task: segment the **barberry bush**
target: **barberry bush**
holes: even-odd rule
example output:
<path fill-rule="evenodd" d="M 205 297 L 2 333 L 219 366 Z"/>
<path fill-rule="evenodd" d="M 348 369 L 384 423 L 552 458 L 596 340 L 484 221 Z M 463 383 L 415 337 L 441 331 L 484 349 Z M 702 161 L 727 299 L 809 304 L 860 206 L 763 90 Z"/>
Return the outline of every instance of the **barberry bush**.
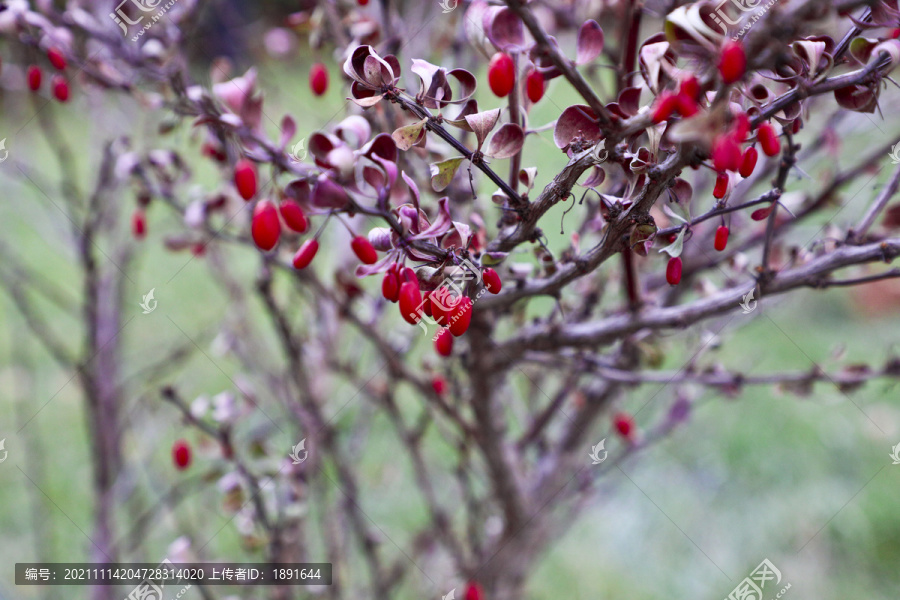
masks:
<path fill-rule="evenodd" d="M 118 4 L 11 0 L 0 5 L 3 99 L 21 118 L 19 133 L 9 136 L 7 175 L 47 196 L 50 225 L 33 225 L 46 237 L 61 236 L 76 276 L 47 277 L 47 266 L 0 239 L 2 282 L 31 337 L 75 377 L 84 401 L 94 502 L 90 557 L 95 561 L 156 560 L 143 538 L 156 511 L 172 511 L 194 487 L 223 511 L 222 528 L 239 540 L 241 556 L 265 562 L 331 562 L 334 584 L 312 589 L 310 597 L 524 599 L 542 560 L 624 465 L 690 423 L 707 403 L 741 398 L 752 387 L 806 398 L 826 388 L 847 402 L 871 381 L 900 378 L 900 357 L 872 346 L 858 359 L 809 359 L 810 368 L 755 370 L 756 358 L 720 350 L 778 305 L 850 288 L 864 311 L 896 311 L 893 261 L 900 253 L 900 138 L 887 132 L 897 95 L 891 75 L 900 60 L 900 12 L 896 0 L 780 0 L 757 2 L 448 0 L 431 2 L 305 0 L 287 8 L 222 5 L 259 19 L 238 32 L 219 26 L 200 1 L 137 0 Z M 148 454 L 164 438 L 169 490 L 148 514 L 136 518 L 133 439 Z M 196 332 L 186 309 L 200 281 L 213 282 L 226 306 L 211 328 Z M 406 473 L 402 489 L 372 482 L 363 447 L 381 444 Z M 185 522 L 168 554 L 180 559 L 231 560 Z M 412 511 L 400 534 L 387 534 L 369 512 L 374 497 L 392 497 L 396 512 Z M 274 59 L 302 69 L 303 100 L 279 96 L 283 83 L 266 66 Z M 177 333 L 136 360 L 126 349 L 154 336 L 140 321 Z M 17 151 L 40 134 L 58 164 L 51 168 Z M 74 149 L 65 134 L 82 119 L 91 125 Z M 861 127 L 868 131 L 862 148 L 842 141 Z M 45 305 L 64 311 L 75 304 L 79 314 L 48 319 Z M 769 341 L 773 355 L 794 343 L 786 334 Z M 271 598 L 297 598 L 291 588 L 271 588 Z M 884 434 L 881 422 L 860 407 L 858 415 Z M 166 291 L 179 276 L 186 283 L 180 298 Z M 103 586 L 92 597 L 113 598 L 116 589 Z M 207 50 L 233 44 L 230 58 Z M 709 595 L 732 588 L 711 580 Z M 79 173 L 90 159 L 90 187 Z M 167 423 L 162 436 L 147 423 Z"/>

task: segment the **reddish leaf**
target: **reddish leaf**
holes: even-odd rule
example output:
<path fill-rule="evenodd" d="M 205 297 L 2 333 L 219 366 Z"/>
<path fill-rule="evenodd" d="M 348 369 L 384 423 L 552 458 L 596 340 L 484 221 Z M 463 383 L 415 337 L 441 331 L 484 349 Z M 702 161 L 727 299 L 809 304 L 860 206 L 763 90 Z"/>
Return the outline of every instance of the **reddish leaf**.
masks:
<path fill-rule="evenodd" d="M 588 20 L 584 22 L 579 30 L 577 40 L 576 65 L 583 65 L 591 62 L 599 56 L 604 47 L 604 35 L 601 27 L 595 20 Z"/>

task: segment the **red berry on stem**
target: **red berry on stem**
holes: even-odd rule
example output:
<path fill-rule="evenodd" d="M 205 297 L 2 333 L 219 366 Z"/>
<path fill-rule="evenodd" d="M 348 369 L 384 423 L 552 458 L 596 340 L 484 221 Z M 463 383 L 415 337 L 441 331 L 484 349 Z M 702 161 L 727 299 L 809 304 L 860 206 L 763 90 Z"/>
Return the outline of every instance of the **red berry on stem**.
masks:
<path fill-rule="evenodd" d="M 319 242 L 314 238 L 308 240 L 302 244 L 296 253 L 293 258 L 293 265 L 295 269 L 302 269 L 308 266 L 314 258 L 319 248 Z"/>
<path fill-rule="evenodd" d="M 676 107 L 678 111 L 684 118 L 688 118 L 694 115 L 699 111 L 699 107 L 696 101 L 688 95 L 682 92 L 676 96 Z"/>
<path fill-rule="evenodd" d="M 191 464 L 191 449 L 187 441 L 183 439 L 179 439 L 172 445 L 172 453 L 173 461 L 177 469 L 184 470 Z"/>
<path fill-rule="evenodd" d="M 51 85 L 54 97 L 61 102 L 67 102 L 69 98 L 69 85 L 66 79 L 60 75 L 55 75 L 51 81 Z"/>
<path fill-rule="evenodd" d="M 768 207 L 758 209 L 751 214 L 751 219 L 755 221 L 760 221 L 764 220 L 769 217 L 774 208 L 774 203 Z"/>
<path fill-rule="evenodd" d="M 260 250 L 268 251 L 274 248 L 277 244 L 280 238 L 281 228 L 277 210 L 274 204 L 268 200 L 262 200 L 256 204 L 254 209 L 251 226 L 251 232 L 254 242 Z"/>
<path fill-rule="evenodd" d="M 365 6 L 368 5 L 369 1 L 370 0 L 357 0 L 359 5 L 361 6 Z"/>
<path fill-rule="evenodd" d="M 488 73 L 488 77 L 489 85 L 494 94 L 499 97 L 505 97 L 512 91 L 516 77 L 514 61 L 509 55 L 503 52 L 497 52 L 492 58 L 489 64 Z"/>
<path fill-rule="evenodd" d="M 284 199 L 281 203 L 279 210 L 282 218 L 289 229 L 298 233 L 303 233 L 307 231 L 309 227 L 309 223 L 302 209 L 298 203 L 290 199 Z"/>
<path fill-rule="evenodd" d="M 495 270 L 491 268 L 485 268 L 482 273 L 482 278 L 485 285 L 489 292 L 493 294 L 497 294 L 501 291 L 502 285 L 501 279 Z"/>
<path fill-rule="evenodd" d="M 453 344 L 453 337 L 452 335 L 447 327 L 442 327 L 435 338 L 435 345 L 436 351 L 442 356 L 447 357 L 451 356 Z"/>
<path fill-rule="evenodd" d="M 722 226 L 718 227 L 715 234 L 714 246 L 717 251 L 724 251 L 727 245 L 728 240 L 729 236 L 729 228 L 723 224 Z"/>
<path fill-rule="evenodd" d="M 484 591 L 482 587 L 479 583 L 472 581 L 473 582 L 468 582 L 464 596 L 464 600 L 484 600 L 485 598 Z"/>
<path fill-rule="evenodd" d="M 35 91 L 39 90 L 42 80 L 42 72 L 40 68 L 35 65 L 30 65 L 27 70 L 27 75 L 28 85 L 31 91 Z"/>
<path fill-rule="evenodd" d="M 47 51 L 47 55 L 50 62 L 56 69 L 61 71 L 65 69 L 67 65 L 66 60 L 62 53 L 60 49 L 56 47 L 50 47 Z"/>
<path fill-rule="evenodd" d="M 311 89 L 315 96 L 321 96 L 327 91 L 329 79 L 328 71 L 324 64 L 320 63 L 315 63 L 311 68 L 309 74 L 309 84 Z"/>
<path fill-rule="evenodd" d="M 614 414 L 613 419 L 613 424 L 616 430 L 622 437 L 631 438 L 634 432 L 634 421 L 631 415 L 623 412 Z"/>
<path fill-rule="evenodd" d="M 392 302 L 396 302 L 399 300 L 400 284 L 399 278 L 396 272 L 388 270 L 382 283 L 382 293 L 384 298 Z"/>
<path fill-rule="evenodd" d="M 737 115 L 734 130 L 734 137 L 739 143 L 743 143 L 745 141 L 750 130 L 750 120 L 748 116 L 745 112 L 742 112 Z"/>
<path fill-rule="evenodd" d="M 752 145 L 744 154 L 739 172 L 742 177 L 749 177 L 755 169 L 758 159 L 758 152 Z"/>
<path fill-rule="evenodd" d="M 728 191 L 729 179 L 728 175 L 725 173 L 719 173 L 716 182 L 713 194 L 716 199 L 720 199 L 724 198 Z"/>
<path fill-rule="evenodd" d="M 719 137 L 715 143 L 712 152 L 714 167 L 716 171 L 736 171 L 740 168 L 742 159 L 742 154 L 740 146 L 733 136 L 727 134 Z"/>
<path fill-rule="evenodd" d="M 146 219 L 145 210 L 139 208 L 134 211 L 132 218 L 132 232 L 135 239 L 142 240 L 146 235 Z"/>
<path fill-rule="evenodd" d="M 685 95 L 696 102 L 699 100 L 701 92 L 699 81 L 696 76 L 689 74 L 681 80 L 679 88 L 679 94 Z"/>
<path fill-rule="evenodd" d="M 770 157 L 778 155 L 781 150 L 781 146 L 780 141 L 774 129 L 770 123 L 763 123 L 759 128 L 757 136 L 764 153 Z"/>
<path fill-rule="evenodd" d="M 416 283 L 418 285 L 419 282 L 414 269 L 408 267 L 404 267 L 399 270 L 399 276 L 401 283 L 406 282 Z"/>
<path fill-rule="evenodd" d="M 240 196 L 246 201 L 251 199 L 257 193 L 257 175 L 255 166 L 249 159 L 243 158 L 237 161 L 234 171 L 234 182 Z"/>
<path fill-rule="evenodd" d="M 682 275 L 682 259 L 679 257 L 671 257 L 667 265 L 666 276 L 667 281 L 671 286 L 677 285 L 680 283 Z"/>
<path fill-rule="evenodd" d="M 443 326 L 448 326 L 450 309 L 455 303 L 450 295 L 449 289 L 445 286 L 441 286 L 430 294 L 430 304 L 433 318 Z"/>
<path fill-rule="evenodd" d="M 727 84 L 731 84 L 741 79 L 745 75 L 747 63 L 745 52 L 742 43 L 733 41 L 729 41 L 722 49 L 718 66 L 719 71 L 723 80 Z"/>
<path fill-rule="evenodd" d="M 419 313 L 422 303 L 422 297 L 418 283 L 409 282 L 405 282 L 400 286 L 399 299 L 399 307 L 402 317 L 408 322 L 413 325 L 417 324 L 421 317 Z"/>
<path fill-rule="evenodd" d="M 471 322 L 472 314 L 472 308 L 473 304 L 471 299 L 466 296 L 462 296 L 450 313 L 450 319 L 449 328 L 452 335 L 458 337 L 464 334 L 467 330 Z"/>
<path fill-rule="evenodd" d="M 677 99 L 676 95 L 668 91 L 663 91 L 657 98 L 653 114 L 653 122 L 658 124 L 669 119 L 677 107 Z"/>
<path fill-rule="evenodd" d="M 441 376 L 437 375 L 432 378 L 432 387 L 437 395 L 442 396 L 446 392 L 447 388 L 447 382 Z"/>
<path fill-rule="evenodd" d="M 545 91 L 545 81 L 543 75 L 535 69 L 528 76 L 526 80 L 526 92 L 529 99 L 532 103 L 538 103 L 542 98 Z"/>
<path fill-rule="evenodd" d="M 377 252 L 367 238 L 363 236 L 357 236 L 351 241 L 351 246 L 353 251 L 362 263 L 367 264 L 374 264 L 378 259 Z"/>

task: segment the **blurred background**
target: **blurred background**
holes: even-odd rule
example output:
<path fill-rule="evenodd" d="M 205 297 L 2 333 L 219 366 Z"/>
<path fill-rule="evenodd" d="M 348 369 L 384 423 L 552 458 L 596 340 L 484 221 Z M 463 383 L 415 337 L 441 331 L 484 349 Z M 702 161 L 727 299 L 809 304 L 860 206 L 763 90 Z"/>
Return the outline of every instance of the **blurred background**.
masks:
<path fill-rule="evenodd" d="M 877 381 L 855 390 L 819 383 L 808 395 L 767 387 L 747 387 L 739 397 L 704 394 L 686 426 L 603 475 L 600 496 L 542 560 L 529 585 L 527 598 L 597 599 L 723 598 L 766 557 L 781 570 L 790 598 L 896 600 L 900 586 L 900 465 L 891 465 L 890 448 L 900 442 L 900 397 L 896 383 Z M 264 408 L 268 401 L 264 381 L 254 381 L 229 354 L 220 324 L 240 319 L 263 330 L 269 326 L 257 302 L 244 303 L 222 279 L 210 275 L 209 262 L 225 265 L 235 281 L 253 281 L 259 264 L 252 252 L 222 244 L 200 257 L 165 250 L 164 238 L 182 228 L 180 217 L 156 203 L 148 211 L 148 236 L 135 244 L 135 260 L 127 267 L 129 304 L 120 338 L 128 390 L 125 470 L 115 492 L 127 500 L 128 514 L 121 517 L 123 560 L 157 562 L 190 544 L 205 557 L 236 562 L 260 560 L 260 545 L 232 509 L 218 448 L 184 426 L 175 410 L 160 399 L 160 386 L 173 383 L 190 400 L 251 389 Z M 14 586 L 15 562 L 77 562 L 91 559 L 91 467 L 83 404 L 74 372 L 60 367 L 33 336 L 5 290 L 0 296 L 0 431 L 9 458 L 0 464 L 0 598 L 51 599 L 88 597 L 85 588 Z M 184 122 L 163 138 L 157 128 L 169 115 L 122 96 L 85 94 L 64 106 L 7 90 L 0 99 L 0 133 L 10 157 L 0 165 L 0 232 L 3 250 L 70 293 L 71 310 L 31 297 L 34 310 L 75 345 L 80 338 L 77 309 L 80 284 L 65 203 L 59 199 L 59 173 L 50 157 L 54 141 L 41 133 L 40 118 L 57 119 L 59 135 L 76 150 L 71 166 L 85 189 L 96 179 L 101 148 L 110 139 L 126 135 L 136 150 L 171 147 L 188 159 L 195 185 L 209 192 L 221 183 L 218 169 L 200 155 L 201 137 Z M 787 298 L 764 299 L 751 315 L 732 315 L 693 331 L 672 333 L 664 342 L 664 368 L 678 371 L 690 357 L 683 352 L 713 334 L 705 356 L 747 374 L 834 367 L 838 361 L 883 364 L 900 339 L 900 293 L 889 284 L 874 284 L 858 290 L 802 291 Z M 332 56 L 306 47 L 305 37 L 285 25 L 285 14 L 299 9 L 296 2 L 253 4 L 219 2 L 206 16 L 191 51 L 197 81 L 209 82 L 209 64 L 214 55 L 232 58 L 236 74 L 255 64 L 266 100 L 264 125 L 272 136 L 283 113 L 296 117 L 299 139 L 344 117 L 346 90 Z M 404 451 L 387 423 L 343 381 L 327 381 L 345 422 L 371 422 L 351 446 L 365 481 L 361 494 L 365 514 L 400 548 L 410 547 L 409 526 L 428 517 L 414 493 L 410 465 L 394 458 Z M 900 131 L 900 117 L 886 109 L 881 115 L 851 114 L 838 125 L 841 156 L 857 158 Z M 260 470 L 298 441 L 257 414 L 237 425 L 235 436 L 258 444 Z M 871 173 L 842 190 L 828 217 L 853 222 L 887 177 L 888 156 Z M 565 161 L 546 130 L 526 146 L 523 165 L 539 164 L 538 190 Z M 672 392 L 661 384 L 633 388 L 623 406 L 641 420 L 667 408 Z M 562 80 L 553 80 L 546 100 L 529 115 L 532 127 L 550 122 L 575 99 Z M 809 177 L 793 176 L 788 189 L 817 189 L 826 174 L 851 165 L 819 160 L 800 165 Z M 333 81 L 325 97 L 313 98 L 306 81 L 310 65 L 320 59 L 327 63 Z M 184 436 L 197 448 L 191 469 L 179 473 L 171 467 L 171 444 Z M 449 464 L 452 451 L 433 432 L 427 440 L 429 459 Z M 323 273 L 346 264 L 349 257 L 337 252 L 321 256 Z M 824 222 L 809 222 L 796 232 L 798 245 L 815 236 Z M 177 347 L 186 349 L 178 363 L 156 371 L 158 360 Z M 252 590 L 212 589 L 216 597 L 260 597 Z M 159 308 L 146 315 L 138 304 L 152 288 Z M 900 95 L 892 85 L 882 97 L 882 108 L 895 105 Z M 564 245 L 567 239 L 548 226 L 551 244 Z M 359 358 L 364 370 L 378 367 L 364 351 Z M 333 231 L 329 242 L 344 247 L 343 233 Z M 557 223 L 564 207 L 556 207 L 545 219 Z M 315 522 L 316 506 L 302 506 L 311 521 Z M 618 447 L 611 433 L 607 446 L 613 456 Z M 373 279 L 360 284 L 374 291 L 380 282 Z M 315 590 L 299 590 L 297 597 L 315 597 Z M 269 358 L 266 347 L 259 347 L 261 364 Z M 200 598 L 192 589 L 183 598 Z"/>

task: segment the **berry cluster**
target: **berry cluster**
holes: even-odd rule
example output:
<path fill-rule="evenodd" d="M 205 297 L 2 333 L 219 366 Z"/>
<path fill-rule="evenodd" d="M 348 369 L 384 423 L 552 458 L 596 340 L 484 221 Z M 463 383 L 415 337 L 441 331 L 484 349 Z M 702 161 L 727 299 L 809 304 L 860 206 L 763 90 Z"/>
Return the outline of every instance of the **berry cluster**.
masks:
<path fill-rule="evenodd" d="M 64 74 L 67 67 L 67 61 L 61 49 L 52 45 L 46 53 L 49 62 L 59 73 L 53 75 L 51 79 L 51 90 L 53 95 L 58 101 L 63 103 L 67 102 L 70 96 L 69 84 Z M 43 79 L 43 73 L 41 69 L 38 65 L 32 64 L 27 68 L 26 75 L 28 86 L 32 92 L 36 92 L 40 90 Z"/>

